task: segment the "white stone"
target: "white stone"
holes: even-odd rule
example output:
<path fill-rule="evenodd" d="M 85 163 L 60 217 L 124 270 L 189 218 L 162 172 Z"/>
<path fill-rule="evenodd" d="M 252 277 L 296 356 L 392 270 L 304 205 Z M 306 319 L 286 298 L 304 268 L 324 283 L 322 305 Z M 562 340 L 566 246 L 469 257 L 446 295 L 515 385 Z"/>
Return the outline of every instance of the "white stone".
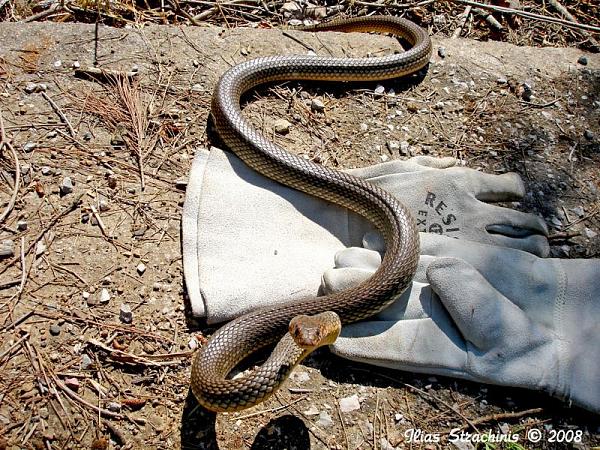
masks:
<path fill-rule="evenodd" d="M 319 414 L 319 418 L 316 423 L 320 426 L 324 428 L 325 428 L 329 427 L 333 425 L 333 421 L 330 415 L 325 411 L 323 411 Z"/>
<path fill-rule="evenodd" d="M 339 403 L 341 411 L 345 413 L 360 409 L 360 403 L 357 395 L 355 393 L 354 395 L 340 399 Z"/>
<path fill-rule="evenodd" d="M 100 303 L 106 303 L 110 300 L 111 296 L 109 291 L 107 288 L 103 288 L 100 292 L 100 294 L 99 299 Z"/>

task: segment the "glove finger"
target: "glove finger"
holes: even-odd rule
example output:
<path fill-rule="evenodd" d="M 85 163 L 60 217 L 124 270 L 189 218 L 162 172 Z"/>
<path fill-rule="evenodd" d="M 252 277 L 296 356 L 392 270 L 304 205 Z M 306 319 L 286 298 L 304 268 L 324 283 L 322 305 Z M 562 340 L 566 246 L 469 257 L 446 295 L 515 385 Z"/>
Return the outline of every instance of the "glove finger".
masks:
<path fill-rule="evenodd" d="M 530 322 L 522 310 L 501 294 L 472 266 L 463 260 L 448 257 L 438 259 L 430 264 L 427 270 L 427 276 L 431 284 L 432 289 L 436 292 L 452 319 L 466 340 L 471 342 L 481 350 L 489 350 L 493 348 L 503 348 L 509 340 L 515 336 L 520 336 L 531 329 Z"/>
<path fill-rule="evenodd" d="M 524 184 L 520 176 L 515 173 L 509 173 L 498 175 L 491 174 L 475 171 L 469 171 L 470 182 L 473 193 L 477 199 L 483 202 L 517 201 L 523 198 L 526 192 Z"/>
<path fill-rule="evenodd" d="M 516 238 L 505 236 L 499 234 L 489 233 L 488 236 L 490 240 L 489 244 L 496 246 L 503 247 L 512 248 L 530 253 L 539 257 L 544 258 L 548 256 L 550 252 L 550 248 L 549 243 L 546 237 L 538 235 L 532 235 L 521 238 Z"/>
<path fill-rule="evenodd" d="M 420 320 L 361 322 L 344 326 L 341 335 L 332 346 L 332 351 L 338 355 L 352 360 L 395 369 L 437 374 L 451 376 L 465 377 L 464 368 L 467 360 L 465 343 L 460 334 L 450 321 L 442 322 L 435 322 L 429 318 Z"/>
<path fill-rule="evenodd" d="M 418 156 L 405 160 L 395 160 L 366 167 L 362 168 L 350 169 L 344 171 L 348 173 L 366 179 L 370 179 L 383 176 L 415 172 L 425 168 L 442 169 L 453 167 L 457 164 L 457 159 L 450 157 L 437 158 L 428 156 Z"/>
<path fill-rule="evenodd" d="M 375 272 L 381 263 L 381 256 L 379 252 L 365 248 L 355 247 L 351 247 L 338 251 L 335 255 L 334 260 L 335 268 L 356 268 L 368 270 Z"/>
<path fill-rule="evenodd" d="M 417 157 L 410 158 L 407 162 L 413 162 L 421 166 L 431 168 L 440 169 L 444 169 L 456 166 L 458 162 L 457 158 L 449 157 L 444 157 L 440 158 L 428 156 L 415 156 Z"/>
<path fill-rule="evenodd" d="M 544 236 L 548 236 L 548 228 L 544 220 L 533 214 L 527 213 L 493 205 L 482 204 L 481 207 L 483 208 L 482 215 L 489 218 L 488 222 L 492 222 L 485 226 L 488 232 L 498 231 L 510 237 L 522 237 L 526 235 L 536 234 Z"/>
<path fill-rule="evenodd" d="M 340 268 L 338 269 L 329 269 L 324 272 L 321 279 L 321 288 L 320 292 L 326 295 L 343 291 L 356 286 L 370 278 L 373 274 L 374 270 L 355 268 Z"/>
<path fill-rule="evenodd" d="M 410 164 L 410 160 L 405 161 L 401 160 L 394 160 L 387 162 L 373 165 L 361 168 L 351 169 L 345 170 L 345 172 L 364 179 L 368 179 L 382 176 L 412 172 L 415 170 L 414 165 Z"/>

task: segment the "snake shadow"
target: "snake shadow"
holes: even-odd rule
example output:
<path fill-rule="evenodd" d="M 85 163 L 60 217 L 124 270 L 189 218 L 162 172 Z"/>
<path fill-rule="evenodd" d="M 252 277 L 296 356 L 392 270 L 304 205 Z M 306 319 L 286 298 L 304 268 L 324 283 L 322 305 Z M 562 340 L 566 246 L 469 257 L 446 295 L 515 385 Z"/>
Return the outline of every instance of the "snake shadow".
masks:
<path fill-rule="evenodd" d="M 249 446 L 253 450 L 264 450 L 284 448 L 294 448 L 298 450 L 310 450 L 310 438 L 308 429 L 301 419 L 291 414 L 287 414 L 271 420 L 260 429 L 250 445 L 251 436 L 241 430 L 239 434 L 239 442 L 235 443 L 237 449 Z M 182 415 L 180 436 L 181 450 L 219 450 L 218 437 L 216 427 L 217 413 L 208 410 L 199 404 L 190 390 L 186 399 Z M 228 449 L 233 447 L 222 447 Z"/>

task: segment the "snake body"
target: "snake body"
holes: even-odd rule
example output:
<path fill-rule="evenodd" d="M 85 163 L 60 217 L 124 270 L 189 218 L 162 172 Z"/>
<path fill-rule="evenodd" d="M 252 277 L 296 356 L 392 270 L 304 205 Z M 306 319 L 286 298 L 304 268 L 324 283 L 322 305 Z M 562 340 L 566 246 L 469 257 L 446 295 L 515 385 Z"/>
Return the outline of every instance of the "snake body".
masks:
<path fill-rule="evenodd" d="M 345 207 L 363 216 L 374 224 L 384 237 L 386 250 L 380 267 L 369 280 L 349 290 L 321 297 L 309 298 L 255 311 L 235 319 L 218 330 L 198 352 L 192 364 L 191 388 L 200 405 L 217 412 L 241 410 L 266 400 L 287 377 L 298 362 L 313 349 L 300 347 L 287 331 L 293 318 L 301 314 L 313 315 L 334 310 L 344 324 L 371 316 L 384 308 L 409 285 L 417 267 L 419 248 L 418 232 L 410 211 L 389 193 L 361 179 L 312 162 L 292 154 L 266 138 L 242 116 L 240 101 L 242 94 L 260 84 L 282 80 L 364 81 L 388 79 L 410 74 L 427 65 L 431 55 L 431 42 L 425 30 L 405 19 L 383 16 L 374 16 L 366 18 L 341 19 L 310 27 L 307 31 L 375 31 L 397 35 L 407 40 L 413 46 L 403 53 L 380 57 L 364 58 L 340 58 L 313 56 L 277 56 L 254 59 L 232 67 L 220 78 L 212 98 L 211 112 L 216 130 L 224 144 L 249 166 L 263 175 L 286 185 Z M 267 361 L 235 378 L 227 377 L 233 368 L 253 352 L 279 341 Z M 330 313 L 325 313 L 325 320 L 331 319 Z"/>

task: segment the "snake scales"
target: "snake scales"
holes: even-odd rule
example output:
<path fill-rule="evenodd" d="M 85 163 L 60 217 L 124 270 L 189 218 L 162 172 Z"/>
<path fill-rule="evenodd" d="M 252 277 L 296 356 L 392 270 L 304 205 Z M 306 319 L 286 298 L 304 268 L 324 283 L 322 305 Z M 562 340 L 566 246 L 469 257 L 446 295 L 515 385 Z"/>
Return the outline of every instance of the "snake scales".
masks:
<path fill-rule="evenodd" d="M 266 400 L 280 385 L 300 361 L 317 346 L 332 343 L 339 332 L 339 318 L 343 324 L 359 320 L 376 313 L 385 307 L 409 285 L 416 269 L 419 251 L 418 233 L 411 213 L 396 199 L 385 191 L 361 179 L 311 162 L 290 153 L 267 139 L 244 119 L 241 112 L 240 99 L 243 93 L 260 84 L 282 80 L 366 81 L 394 78 L 415 72 L 427 65 L 431 55 L 431 42 L 425 30 L 405 19 L 383 16 L 373 16 L 365 18 L 341 19 L 306 28 L 307 31 L 375 31 L 394 34 L 407 40 L 412 46 L 407 52 L 387 56 L 367 58 L 338 58 L 314 56 L 277 56 L 254 59 L 232 67 L 219 80 L 212 99 L 211 112 L 215 127 L 224 144 L 249 166 L 263 175 L 286 185 L 345 207 L 369 219 L 385 237 L 386 251 L 380 267 L 372 277 L 361 285 L 342 292 L 322 297 L 310 298 L 252 312 L 236 319 L 219 329 L 194 357 L 191 374 L 191 389 L 200 404 L 213 411 L 232 411 L 244 409 Z M 280 341 L 265 363 L 232 379 L 227 376 L 248 355 L 276 341 Z M 318 315 L 316 321 L 300 314 Z"/>

